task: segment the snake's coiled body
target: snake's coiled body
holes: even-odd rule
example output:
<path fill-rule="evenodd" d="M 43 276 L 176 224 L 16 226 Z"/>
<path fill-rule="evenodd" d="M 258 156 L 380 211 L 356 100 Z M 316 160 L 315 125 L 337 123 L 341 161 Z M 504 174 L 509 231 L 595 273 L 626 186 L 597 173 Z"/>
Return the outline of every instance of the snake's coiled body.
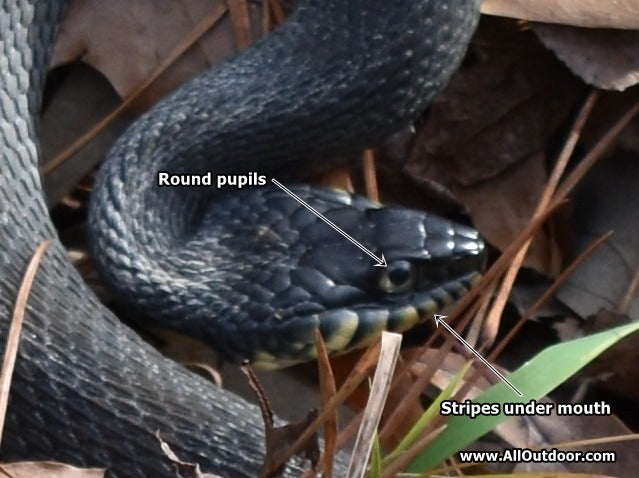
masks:
<path fill-rule="evenodd" d="M 197 221 L 192 210 L 200 211 L 206 195 L 177 188 L 160 195 L 148 186 L 160 169 L 192 173 L 203 172 L 202 155 L 210 156 L 208 168 L 218 173 L 244 172 L 259 160 L 264 173 L 281 177 L 305 158 L 348 151 L 377 142 L 414 119 L 457 66 L 476 21 L 478 0 L 443 2 L 431 0 L 310 0 L 303 3 L 290 22 L 268 40 L 217 71 L 200 78 L 149 113 L 118 143 L 98 186 L 98 196 L 92 202 L 94 231 L 106 222 L 111 233 L 94 232 L 99 263 L 126 262 L 112 278 L 120 282 L 127 273 L 143 280 L 126 283 L 122 292 L 134 291 L 141 307 L 162 305 L 165 311 L 177 307 L 171 298 L 159 298 L 151 289 L 168 281 L 163 274 L 175 272 L 194 258 L 174 251 L 177 239 L 202 240 L 192 228 L 212 218 L 206 211 Z M 148 347 L 96 300 L 69 262 L 57 239 L 41 265 L 29 300 L 2 447 L 2 458 L 54 459 L 80 465 L 107 466 L 112 476 L 173 476 L 153 434 L 158 429 L 184 458 L 201 463 L 224 476 L 256 476 L 262 454 L 261 419 L 253 406 L 183 370 Z M 4 338 L 25 265 L 40 241 L 56 237 L 42 195 L 38 166 L 36 119 L 48 53 L 65 1 L 4 0 L 0 9 L 0 148 L 0 327 Z M 220 257 L 213 270 L 233 269 L 233 262 Z M 222 340 L 243 341 L 224 328 Z M 215 298 L 191 305 L 204 308 L 217 303 Z M 210 96 L 201 103 L 196 99 L 202 92 Z M 261 350 L 273 351 L 255 339 Z M 241 349 L 236 358 L 251 354 Z M 136 195 L 139 203 L 127 202 Z"/>

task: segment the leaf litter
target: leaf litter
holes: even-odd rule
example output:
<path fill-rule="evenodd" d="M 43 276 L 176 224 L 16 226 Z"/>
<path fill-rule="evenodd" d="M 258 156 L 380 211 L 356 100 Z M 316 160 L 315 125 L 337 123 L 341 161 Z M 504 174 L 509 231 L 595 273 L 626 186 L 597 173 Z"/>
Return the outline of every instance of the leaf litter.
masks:
<path fill-rule="evenodd" d="M 480 32 L 472 44 L 470 53 L 462 69 L 423 119 L 415 124 L 416 133 L 407 133 L 403 149 L 394 149 L 396 161 L 405 162 L 406 182 L 412 191 L 407 203 L 429 194 L 425 185 L 442 185 L 442 192 L 458 198 L 482 233 L 497 250 L 506 250 L 519 232 L 525 228 L 548 177 L 550 168 L 573 116 L 589 88 L 571 73 L 577 72 L 589 80 L 565 59 L 572 72 L 545 50 L 525 24 L 505 20 L 483 19 Z M 563 206 L 554 226 L 539 229 L 524 265 L 532 268 L 552 279 L 579 249 L 577 240 L 584 240 L 577 229 L 574 209 Z M 596 108 L 588 123 L 601 121 L 604 132 L 628 107 L 627 96 L 621 96 L 616 106 L 608 110 L 610 120 L 603 120 Z M 383 176 L 379 193 L 383 200 L 402 198 L 402 188 L 386 190 Z M 623 297 L 627 298 L 632 289 L 633 262 L 623 262 L 629 278 Z M 124 75 L 114 83 L 117 91 L 140 82 Z M 614 264 L 605 259 L 599 262 L 604 272 L 598 279 L 608 281 Z M 597 145 L 601 133 L 589 136 L 588 126 L 580 145 Z M 571 311 L 580 318 L 587 318 L 587 312 L 566 301 Z M 636 156 L 637 150 L 632 133 L 619 140 L 636 148 L 629 153 Z M 72 40 L 69 51 L 82 52 L 82 41 Z M 616 230 L 627 228 L 632 222 L 628 216 L 617 223 Z M 246 10 L 240 5 L 239 22 L 246 22 Z M 619 215 L 633 212 L 635 207 L 620 207 Z M 628 130 L 637 129 L 637 120 L 629 120 Z M 627 310 L 632 314 L 634 300 L 630 297 Z M 619 305 L 619 292 L 611 302 Z M 602 94 L 601 104 L 611 97 Z M 567 232 L 578 232 L 566 240 Z M 264 17 L 253 15 L 265 25 Z M 600 291 L 596 283 L 590 290 Z M 434 364 L 435 372 L 439 363 L 437 358 Z M 528 20 L 539 19 L 521 15 Z M 401 365 L 398 376 L 405 370 Z M 444 351 L 443 358 L 452 353 Z M 565 41 L 559 36 L 556 43 Z"/>

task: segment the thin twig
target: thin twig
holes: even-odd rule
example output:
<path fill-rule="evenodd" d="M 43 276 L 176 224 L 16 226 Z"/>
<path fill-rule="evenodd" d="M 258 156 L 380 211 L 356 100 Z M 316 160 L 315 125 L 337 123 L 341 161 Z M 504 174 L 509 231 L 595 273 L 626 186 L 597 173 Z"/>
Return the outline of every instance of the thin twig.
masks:
<path fill-rule="evenodd" d="M 573 125 L 556 162 L 550 177 L 533 214 L 533 218 L 538 217 L 549 205 L 554 195 L 560 180 L 564 173 L 569 160 L 573 153 L 584 126 L 593 108 L 598 95 L 598 91 L 593 91 L 586 99 Z M 520 249 L 507 271 L 485 322 L 485 324 L 494 324 L 490 331 L 485 331 L 484 339 L 491 343 L 496 336 L 499 321 L 518 272 L 523 262 L 532 240 L 532 236 Z"/>
<path fill-rule="evenodd" d="M 243 50 L 250 46 L 253 42 L 253 36 L 251 26 L 249 7 L 247 1 L 248 0 L 228 0 L 227 2 L 235 37 L 236 42 L 240 50 Z"/>
<path fill-rule="evenodd" d="M 610 237 L 611 233 L 608 233 L 597 240 L 590 246 L 565 269 L 555 281 L 534 304 L 525 311 L 517 323 L 500 342 L 496 346 L 487 357 L 488 360 L 493 361 L 501 354 L 507 345 L 511 342 L 527 321 L 565 281 L 574 271 L 584 261 L 604 242 Z M 478 378 L 483 374 L 475 368 L 463 386 L 460 389 L 459 394 L 462 400 L 474 385 Z"/>
<path fill-rule="evenodd" d="M 48 240 L 42 242 L 35 251 L 27 267 L 17 295 L 16 301 L 8 334 L 6 347 L 2 365 L 0 372 L 0 443 L 2 438 L 7 409 L 12 378 L 15 366 L 20 338 L 20 334 L 25 314 L 28 297 L 40 263 L 44 254 L 52 242 Z"/>
<path fill-rule="evenodd" d="M 363 153 L 363 169 L 365 185 L 367 196 L 371 201 L 379 202 L 380 198 L 376 170 L 374 151 L 370 149 L 366 149 Z"/>
<path fill-rule="evenodd" d="M 2 475 L 8 478 L 20 478 L 18 477 L 17 477 L 8 470 L 1 464 L 0 465 L 0 473 L 2 473 Z"/>
<path fill-rule="evenodd" d="M 637 268 L 634 275 L 629 284 L 626 292 L 622 300 L 617 308 L 617 312 L 621 314 L 627 314 L 630 307 L 637 294 L 637 291 L 639 287 L 639 268 Z"/>
<path fill-rule="evenodd" d="M 336 393 L 336 387 L 335 378 L 332 371 L 325 343 L 318 329 L 315 332 L 315 341 L 318 352 L 318 364 L 321 405 L 324 409 Z M 332 478 L 333 474 L 333 463 L 336 452 L 338 429 L 338 415 L 336 408 L 331 415 L 327 416 L 324 428 L 324 450 L 321 463 L 323 478 Z"/>
<path fill-rule="evenodd" d="M 559 188 L 553 199 L 557 201 L 565 199 L 567 196 L 594 164 L 595 162 L 599 160 L 633 118 L 639 113 L 639 100 L 613 125 L 586 155 L 566 179 Z"/>
<path fill-rule="evenodd" d="M 392 413 L 386 420 L 384 425 L 379 434 L 381 443 L 385 443 L 404 421 L 411 408 L 427 386 L 431 381 L 439 366 L 445 359 L 452 349 L 452 342 L 448 341 L 436 350 L 436 354 L 431 362 L 432 366 L 428 370 L 420 374 L 396 406 Z"/>
<path fill-rule="evenodd" d="M 408 466 L 419 454 L 423 450 L 439 436 L 448 427 L 445 423 L 424 436 L 415 442 L 408 450 L 389 465 L 382 475 L 382 478 L 392 478 L 397 476 L 400 471 Z"/>
<path fill-rule="evenodd" d="M 537 301 L 533 304 L 523 313 L 515 326 L 510 329 L 508 333 L 492 351 L 488 358 L 490 360 L 495 360 L 504 349 L 510 343 L 532 315 L 547 301 L 572 274 L 577 267 L 582 264 L 589 257 L 606 241 L 610 238 L 613 232 L 609 232 L 599 238 L 583 252 L 566 268 L 562 272 L 549 288 L 541 295 Z"/>
<path fill-rule="evenodd" d="M 267 0 L 275 22 L 275 26 L 280 25 L 286 19 L 286 15 L 279 0 Z"/>
<path fill-rule="evenodd" d="M 554 444 L 551 446 L 558 448 L 572 448 L 614 443 L 619 443 L 629 441 L 639 441 L 639 433 L 634 433 L 632 434 L 618 435 L 579 440 L 569 442 Z M 547 446 L 540 445 L 536 447 L 531 447 L 531 449 L 538 450 L 545 448 Z"/>
<path fill-rule="evenodd" d="M 321 412 L 317 417 L 291 446 L 273 460 L 275 470 L 292 456 L 299 452 L 307 441 L 314 435 L 319 428 L 326 420 L 362 382 L 368 375 L 375 366 L 380 349 L 380 342 L 378 341 L 367 349 L 344 382 L 337 393 L 329 401 Z"/>

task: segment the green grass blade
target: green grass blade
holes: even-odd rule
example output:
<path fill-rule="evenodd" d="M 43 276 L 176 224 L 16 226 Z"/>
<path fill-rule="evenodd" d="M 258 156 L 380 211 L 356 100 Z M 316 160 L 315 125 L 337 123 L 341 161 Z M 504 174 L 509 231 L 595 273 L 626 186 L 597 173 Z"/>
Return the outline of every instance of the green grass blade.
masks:
<path fill-rule="evenodd" d="M 383 470 L 382 463 L 381 448 L 378 435 L 376 434 L 371 451 L 370 464 L 369 474 L 369 478 L 380 478 Z"/>
<path fill-rule="evenodd" d="M 524 395 L 520 398 L 504 383 L 500 382 L 486 391 L 475 399 L 474 403 L 527 403 L 531 400 L 537 400 L 545 396 L 608 348 L 626 336 L 639 330 L 639 323 L 633 323 L 586 337 L 552 346 L 541 352 L 523 366 L 511 374 L 508 378 Z M 409 467 L 409 472 L 418 473 L 429 470 L 482 436 L 510 417 L 501 414 L 494 416 L 482 416 L 472 419 L 466 416 L 457 416 L 450 419 L 447 427 L 443 432 Z"/>

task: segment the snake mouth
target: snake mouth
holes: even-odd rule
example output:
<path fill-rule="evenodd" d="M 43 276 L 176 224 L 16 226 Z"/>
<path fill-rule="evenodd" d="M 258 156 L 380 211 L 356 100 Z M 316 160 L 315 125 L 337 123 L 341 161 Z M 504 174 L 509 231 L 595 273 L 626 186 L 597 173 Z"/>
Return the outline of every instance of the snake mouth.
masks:
<path fill-rule="evenodd" d="M 316 358 L 315 331 L 319 330 L 330 355 L 342 353 L 371 344 L 383 331 L 402 332 L 428 320 L 463 296 L 482 276 L 477 272 L 472 272 L 427 291 L 414 292 L 403 296 L 401 302 L 391 300 L 359 305 L 351 308 L 342 308 L 302 317 L 288 323 L 265 343 L 263 348 L 257 349 L 251 360 L 254 366 L 263 369 L 273 369 L 280 368 Z M 287 338 L 278 341 L 279 336 Z"/>

